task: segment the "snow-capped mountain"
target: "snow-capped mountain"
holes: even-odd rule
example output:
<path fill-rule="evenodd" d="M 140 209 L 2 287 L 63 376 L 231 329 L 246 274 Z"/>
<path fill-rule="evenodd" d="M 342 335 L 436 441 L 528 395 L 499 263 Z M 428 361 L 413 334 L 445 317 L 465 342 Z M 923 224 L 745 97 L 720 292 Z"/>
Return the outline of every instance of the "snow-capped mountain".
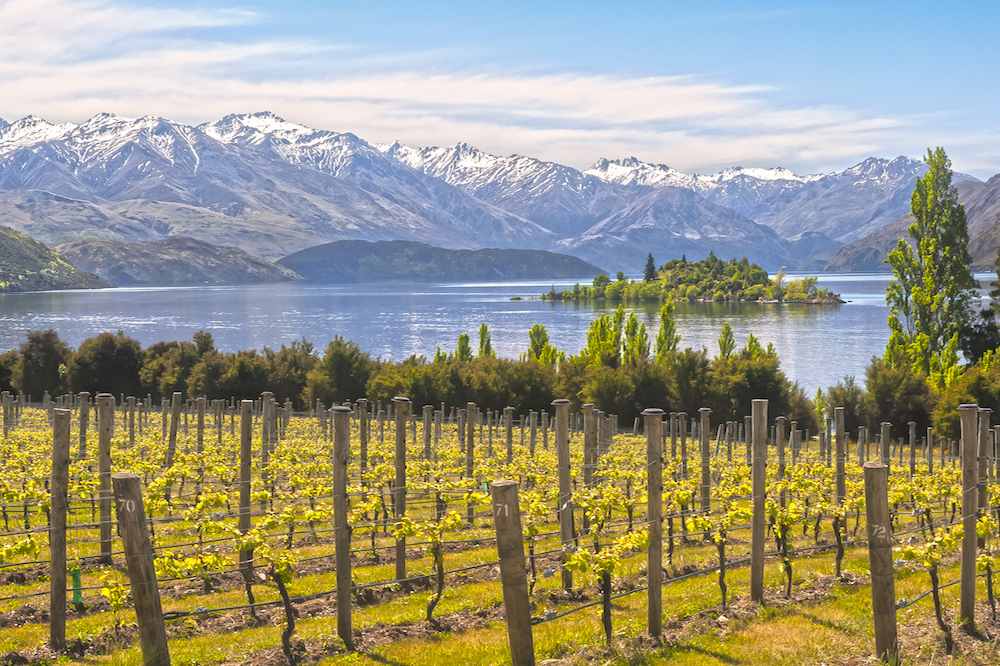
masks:
<path fill-rule="evenodd" d="M 132 119 L 102 113 L 80 125 L 55 125 L 29 116 L 0 130 L 0 191 L 40 190 L 73 200 L 89 201 L 110 215 L 140 223 L 155 238 L 184 233 L 213 243 L 238 246 L 260 257 L 274 259 L 318 243 L 347 238 L 418 240 L 452 248 L 511 247 L 543 243 L 551 234 L 534 223 L 480 201 L 437 179 L 429 177 L 386 157 L 354 135 L 312 130 L 267 113 L 228 117 L 196 128 L 155 117 Z M 22 219 L 19 230 L 52 244 L 81 236 L 65 232 L 65 225 L 47 218 Z M 91 235 L 118 240 L 142 240 L 129 225 L 94 229 Z M 19 196 L 9 192 L 0 195 L 0 214 L 18 205 L 10 200 Z"/>
<path fill-rule="evenodd" d="M 636 194 L 622 188 L 610 186 L 599 179 L 567 166 L 519 155 L 504 157 L 489 154 L 463 142 L 447 148 L 433 147 L 418 149 L 395 143 L 378 146 L 386 155 L 426 174 L 443 180 L 482 200 L 539 223 L 558 235 L 567 236 L 578 234 L 634 200 Z"/>
<path fill-rule="evenodd" d="M 194 127 L 159 117 L 125 118 L 104 112 L 79 124 L 54 124 L 32 116 L 0 124 L 0 221 L 49 244 L 89 237 L 130 241 L 187 235 L 216 244 L 233 245 L 266 259 L 276 259 L 303 248 L 339 239 L 414 240 L 449 248 L 523 248 L 568 250 L 610 270 L 638 271 L 650 249 L 659 262 L 684 253 L 694 260 L 712 251 L 721 256 L 749 256 L 769 268 L 802 266 L 809 258 L 802 253 L 827 254 L 844 242 L 876 231 L 907 212 L 914 180 L 925 171 L 922 162 L 903 157 L 890 160 L 871 158 L 840 173 L 799 176 L 786 169 L 733 167 L 710 175 L 689 174 L 638 159 L 600 160 L 585 171 L 523 155 L 496 156 L 462 142 L 450 147 L 413 148 L 399 143 L 374 145 L 353 134 L 313 129 L 264 112 L 232 115 Z"/>

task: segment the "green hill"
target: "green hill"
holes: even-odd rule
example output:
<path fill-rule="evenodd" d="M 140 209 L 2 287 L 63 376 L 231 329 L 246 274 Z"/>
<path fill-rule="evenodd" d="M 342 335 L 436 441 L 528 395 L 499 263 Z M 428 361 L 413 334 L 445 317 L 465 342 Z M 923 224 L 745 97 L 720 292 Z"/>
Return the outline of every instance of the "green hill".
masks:
<path fill-rule="evenodd" d="M 0 292 L 11 292 L 74 289 L 89 289 L 110 287 L 115 286 L 93 274 L 82 271 L 65 260 L 61 255 L 29 237 L 0 224 Z"/>
<path fill-rule="evenodd" d="M 344 240 L 309 248 L 279 260 L 278 264 L 294 271 L 310 282 L 327 283 L 348 283 L 393 280 L 430 281 L 503 280 L 510 279 L 551 279 L 588 277 L 601 273 L 601 269 L 573 256 L 537 250 L 493 249 L 469 250 L 451 250 L 411 241 L 383 241 L 375 242 Z"/>

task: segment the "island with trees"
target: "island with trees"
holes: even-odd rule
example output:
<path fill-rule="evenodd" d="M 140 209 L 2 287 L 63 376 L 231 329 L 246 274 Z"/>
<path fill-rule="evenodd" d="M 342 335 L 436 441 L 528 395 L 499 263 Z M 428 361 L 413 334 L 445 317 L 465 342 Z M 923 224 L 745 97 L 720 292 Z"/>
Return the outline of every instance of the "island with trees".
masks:
<path fill-rule="evenodd" d="M 549 292 L 542 295 L 542 299 L 555 301 L 602 300 L 618 302 L 721 301 L 735 302 L 760 301 L 826 304 L 843 302 L 838 294 L 818 286 L 816 277 L 809 276 L 786 283 L 783 269 L 772 279 L 765 270 L 746 259 L 725 261 L 710 253 L 706 259 L 688 262 L 685 258 L 671 260 L 656 269 L 652 254 L 648 257 L 642 281 L 630 280 L 620 271 L 614 281 L 606 274 L 596 275 L 591 286 L 577 284 L 558 293 L 553 285 Z"/>

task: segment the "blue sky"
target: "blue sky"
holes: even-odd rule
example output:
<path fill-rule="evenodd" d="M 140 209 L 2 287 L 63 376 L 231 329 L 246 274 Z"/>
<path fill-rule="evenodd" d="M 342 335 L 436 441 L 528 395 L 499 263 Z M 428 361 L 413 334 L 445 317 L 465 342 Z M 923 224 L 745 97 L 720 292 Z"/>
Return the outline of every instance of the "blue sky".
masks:
<path fill-rule="evenodd" d="M 728 166 L 781 166 L 805 173 L 845 169 L 868 156 L 921 155 L 928 146 L 945 146 L 956 168 L 984 179 L 1000 171 L 998 4 L 990 2 L 503 2 L 167 2 L 128 0 L 0 0 L 0 117 L 10 121 L 31 113 L 54 122 L 79 122 L 103 110 L 128 116 L 161 115 L 189 124 L 210 121 L 229 113 L 269 109 L 289 120 L 321 128 L 352 132 L 371 141 L 443 146 L 463 140 L 497 154 L 521 153 L 585 168 L 600 157 L 634 156 L 693 172 L 709 172 Z"/>

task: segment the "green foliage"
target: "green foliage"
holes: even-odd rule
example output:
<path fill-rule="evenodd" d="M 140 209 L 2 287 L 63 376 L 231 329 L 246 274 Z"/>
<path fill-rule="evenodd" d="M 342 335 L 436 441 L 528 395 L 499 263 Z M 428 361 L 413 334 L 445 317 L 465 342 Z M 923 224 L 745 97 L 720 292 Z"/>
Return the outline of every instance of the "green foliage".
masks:
<path fill-rule="evenodd" d="M 496 355 L 491 343 L 491 336 L 487 324 L 483 322 L 479 330 L 479 358 L 490 357 L 495 357 Z"/>
<path fill-rule="evenodd" d="M 729 359 L 735 349 L 736 345 L 732 328 L 729 322 L 724 322 L 718 340 L 719 354 L 719 358 L 724 361 Z"/>
<path fill-rule="evenodd" d="M 660 326 L 657 335 L 655 345 L 655 359 L 658 364 L 662 365 L 666 365 L 670 356 L 675 352 L 680 341 L 680 336 L 676 331 L 676 323 L 674 319 L 675 304 L 671 301 L 669 301 L 661 307 L 659 314 L 660 318 Z"/>
<path fill-rule="evenodd" d="M 614 283 L 607 275 L 598 275 L 591 286 L 576 287 L 557 292 L 553 286 L 549 293 L 540 296 L 545 300 L 602 300 L 632 302 L 665 302 L 681 300 L 755 301 L 764 299 L 826 303 L 840 303 L 839 296 L 816 286 L 816 278 L 805 278 L 788 284 L 788 295 L 781 283 L 785 273 L 780 271 L 777 282 L 772 282 L 764 270 L 746 259 L 723 261 L 711 253 L 708 258 L 697 262 L 688 262 L 684 259 L 667 262 L 657 271 L 651 267 L 652 257 L 648 258 L 643 281 L 627 281 L 622 273 Z"/>
<path fill-rule="evenodd" d="M 887 421 L 893 424 L 893 437 L 904 436 L 908 428 L 906 424 L 911 421 L 917 422 L 918 432 L 924 430 L 931 422 L 931 415 L 938 399 L 923 375 L 912 373 L 909 368 L 891 367 L 883 358 L 873 357 L 866 371 L 866 392 L 863 403 L 862 412 L 865 423 L 872 432 L 876 432 L 881 422 Z"/>
<path fill-rule="evenodd" d="M 471 361 L 474 357 L 470 343 L 470 336 L 467 334 L 460 334 L 459 336 L 455 354 L 455 359 L 466 362 Z"/>
<path fill-rule="evenodd" d="M 74 393 L 87 391 L 94 395 L 100 392 L 109 392 L 115 395 L 123 394 L 133 396 L 143 395 L 140 376 L 144 355 L 140 341 L 125 336 L 121 329 L 116 334 L 104 332 L 95 337 L 84 340 L 72 356 L 67 366 L 67 378 L 68 390 Z"/>
<path fill-rule="evenodd" d="M 960 404 L 976 404 L 983 408 L 992 409 L 995 414 L 1000 412 L 1000 364 L 993 363 L 991 354 L 991 362 L 967 368 L 961 377 L 942 392 L 933 412 L 933 419 L 935 430 L 938 434 L 955 439 L 960 438 L 960 421 L 957 409 Z"/>
<path fill-rule="evenodd" d="M 833 414 L 836 407 L 844 407 L 845 429 L 849 435 L 857 432 L 858 427 L 863 424 L 862 408 L 863 396 L 863 388 L 857 384 L 853 376 L 847 376 L 836 385 L 828 388 L 825 395 L 825 407 L 826 413 Z"/>
<path fill-rule="evenodd" d="M 322 358 L 307 375 L 306 394 L 307 402 L 312 402 L 317 398 L 328 405 L 339 404 L 347 400 L 354 400 L 365 395 L 367 384 L 372 372 L 372 364 L 368 354 L 361 351 L 357 344 L 352 341 L 348 341 L 338 335 L 330 341 Z"/>
<path fill-rule="evenodd" d="M 528 360 L 533 360 L 545 365 L 552 366 L 562 362 L 565 357 L 564 353 L 558 351 L 549 341 L 549 335 L 544 325 L 535 323 L 529 331 L 529 347 L 526 356 Z"/>
<path fill-rule="evenodd" d="M 969 237 L 964 207 L 957 200 L 957 191 L 952 184 L 951 164 L 942 148 L 927 152 L 928 173 L 917 182 L 911 198 L 911 214 L 915 219 L 908 229 L 914 247 L 901 238 L 886 260 L 893 269 L 894 277 L 887 288 L 886 300 L 890 308 L 889 325 L 891 333 L 885 356 L 891 367 L 908 367 L 912 372 L 937 377 L 936 384 L 945 385 L 954 380 L 957 363 L 952 361 L 960 332 L 970 324 L 971 306 L 977 284 L 970 271 L 971 259 L 968 250 Z"/>
<path fill-rule="evenodd" d="M 64 390 L 66 366 L 71 356 L 71 351 L 68 345 L 62 341 L 54 330 L 50 329 L 45 331 L 28 331 L 27 342 L 20 346 L 20 377 L 17 383 L 20 390 L 38 401 L 46 389 L 53 395 L 61 394 Z"/>

